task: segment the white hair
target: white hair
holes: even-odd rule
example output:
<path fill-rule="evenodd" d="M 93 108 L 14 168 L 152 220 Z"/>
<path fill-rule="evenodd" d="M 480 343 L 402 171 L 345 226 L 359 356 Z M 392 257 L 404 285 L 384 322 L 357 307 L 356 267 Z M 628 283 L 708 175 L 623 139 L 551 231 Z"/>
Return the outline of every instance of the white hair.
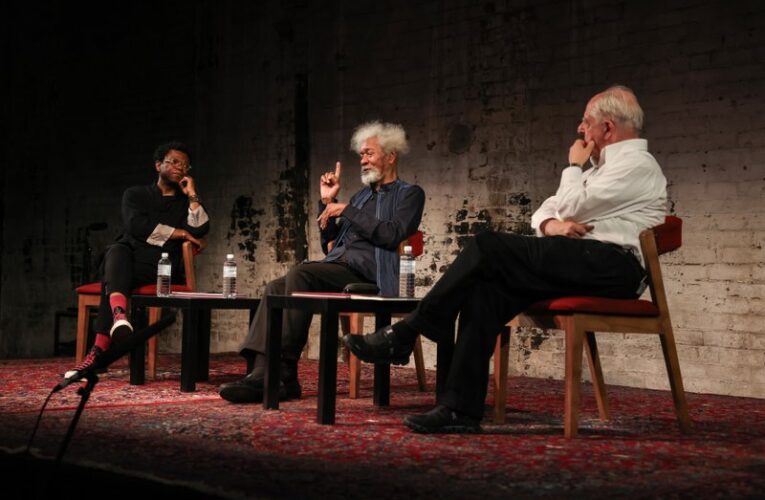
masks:
<path fill-rule="evenodd" d="M 626 86 L 616 85 L 609 88 L 597 95 L 593 103 L 589 112 L 593 117 L 599 120 L 606 118 L 613 120 L 638 132 L 642 131 L 644 119 L 644 114 L 633 91 Z"/>
<path fill-rule="evenodd" d="M 351 149 L 357 153 L 361 152 L 364 142 L 373 137 L 377 138 L 384 153 L 396 152 L 399 156 L 403 156 L 409 152 L 409 146 L 404 128 L 398 124 L 387 123 L 374 120 L 361 124 L 355 130 L 351 140 Z"/>

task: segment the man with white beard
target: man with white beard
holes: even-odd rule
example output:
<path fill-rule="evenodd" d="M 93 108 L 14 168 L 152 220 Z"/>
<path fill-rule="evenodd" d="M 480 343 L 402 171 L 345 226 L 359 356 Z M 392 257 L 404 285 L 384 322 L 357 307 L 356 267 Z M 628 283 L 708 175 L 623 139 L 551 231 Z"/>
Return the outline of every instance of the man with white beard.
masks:
<path fill-rule="evenodd" d="M 338 201 L 342 166 L 338 161 L 334 171 L 323 174 L 320 181 L 319 225 L 323 251 L 328 252 L 324 260 L 303 262 L 290 270 L 286 275 L 267 284 L 264 294 L 289 294 L 296 291 L 339 292 L 349 283 L 366 282 L 376 284 L 382 296 L 396 296 L 398 291 L 399 257 L 397 251 L 399 243 L 418 230 L 424 207 L 425 193 L 419 186 L 402 182 L 398 176 L 398 159 L 409 151 L 405 130 L 400 125 L 374 121 L 363 124 L 356 129 L 351 140 L 351 148 L 360 155 L 362 189 L 353 195 L 347 203 Z M 252 321 L 247 337 L 240 347 L 240 354 L 253 363 L 253 370 L 244 378 L 221 386 L 219 392 L 222 398 L 233 403 L 253 403 L 262 401 L 265 372 L 265 355 L 267 330 L 265 305 L 262 301 Z M 307 340 L 312 313 L 291 309 L 285 311 L 283 317 L 280 397 L 284 400 L 300 398 L 297 364 Z M 327 251 L 331 241 L 332 249 Z"/>

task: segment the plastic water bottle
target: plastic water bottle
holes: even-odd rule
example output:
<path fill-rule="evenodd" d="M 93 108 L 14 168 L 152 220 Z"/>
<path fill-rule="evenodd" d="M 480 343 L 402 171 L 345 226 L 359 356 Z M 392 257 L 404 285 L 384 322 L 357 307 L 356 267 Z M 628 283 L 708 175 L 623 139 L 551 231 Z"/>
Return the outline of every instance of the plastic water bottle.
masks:
<path fill-rule="evenodd" d="M 223 267 L 223 296 L 226 298 L 235 298 L 237 293 L 237 265 L 233 254 L 227 254 Z"/>
<path fill-rule="evenodd" d="M 399 293 L 399 297 L 406 297 L 410 298 L 414 297 L 415 279 L 415 261 L 412 252 L 412 247 L 407 245 L 408 246 L 404 246 L 404 252 L 400 257 Z"/>
<path fill-rule="evenodd" d="M 158 263 L 157 274 L 157 288 L 156 292 L 157 296 L 166 297 L 170 295 L 171 291 L 171 263 L 169 259 L 169 253 L 163 252 Z"/>

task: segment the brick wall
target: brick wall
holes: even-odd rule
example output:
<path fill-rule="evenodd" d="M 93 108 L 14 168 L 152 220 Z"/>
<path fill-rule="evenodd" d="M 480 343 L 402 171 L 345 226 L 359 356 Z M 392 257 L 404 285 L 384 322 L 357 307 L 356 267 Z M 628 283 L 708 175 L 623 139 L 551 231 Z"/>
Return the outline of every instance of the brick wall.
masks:
<path fill-rule="evenodd" d="M 347 197 L 360 186 L 348 142 L 355 124 L 375 117 L 403 123 L 413 146 L 400 168 L 403 179 L 421 184 L 427 192 L 425 217 L 426 253 L 418 260 L 418 294 L 425 294 L 470 236 L 487 228 L 528 233 L 530 213 L 555 189 L 585 103 L 592 94 L 617 81 L 635 89 L 647 114 L 646 136 L 670 183 L 671 211 L 685 220 L 685 246 L 663 261 L 686 387 L 693 391 L 765 397 L 765 343 L 763 293 L 765 270 L 765 106 L 760 95 L 765 78 L 765 8 L 757 1 L 610 2 L 545 1 L 292 2 L 168 2 L 159 7 L 134 3 L 96 13 L 103 21 L 86 27 L 78 6 L 32 7 L 15 1 L 5 7 L 13 100 L 3 103 L 12 118 L 3 159 L 2 284 L 0 291 L 0 356 L 41 356 L 50 353 L 53 312 L 74 304 L 73 288 L 88 271 L 88 247 L 99 248 L 119 231 L 118 198 L 125 186 L 154 180 L 150 154 L 157 142 L 181 137 L 195 149 L 194 174 L 213 222 L 209 248 L 199 257 L 199 283 L 205 289 L 219 288 L 220 266 L 227 251 L 237 254 L 242 292 L 259 295 L 263 285 L 303 258 L 321 256 L 315 226 L 318 177 L 339 159 L 346 165 L 343 191 Z M 601 350 L 607 382 L 644 387 L 667 387 L 657 339 L 630 335 L 602 338 Z M 559 332 L 524 331 L 514 337 L 511 368 L 515 373 L 556 378 L 562 376 L 562 339 Z M 214 318 L 213 349 L 232 351 L 245 333 L 246 314 L 219 313 Z M 162 337 L 165 349 L 178 349 L 178 332 Z M 429 364 L 434 362 L 434 349 L 425 343 Z"/>

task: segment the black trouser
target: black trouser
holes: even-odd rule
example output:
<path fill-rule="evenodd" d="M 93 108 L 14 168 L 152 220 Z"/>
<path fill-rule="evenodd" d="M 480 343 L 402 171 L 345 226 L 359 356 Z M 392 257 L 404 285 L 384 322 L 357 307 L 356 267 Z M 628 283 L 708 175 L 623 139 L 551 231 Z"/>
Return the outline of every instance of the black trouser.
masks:
<path fill-rule="evenodd" d="M 288 295 L 294 291 L 311 291 L 340 292 L 349 283 L 367 282 L 369 281 L 342 262 L 305 262 L 294 267 L 284 276 L 270 282 L 266 285 L 263 297 L 270 295 Z M 282 345 L 282 355 L 283 359 L 298 360 L 307 341 L 312 317 L 312 313 L 296 309 L 286 309 L 283 314 Z M 240 347 L 241 354 L 246 357 L 250 357 L 255 353 L 264 354 L 266 349 L 267 323 L 266 318 L 267 310 L 264 299 L 257 309 L 247 337 Z"/>
<path fill-rule="evenodd" d="M 645 272 L 635 256 L 620 247 L 598 241 L 555 237 L 540 238 L 493 232 L 485 232 L 471 240 L 406 321 L 428 338 L 438 342 L 439 336 L 453 331 L 454 322 L 459 314 L 458 335 L 445 389 L 439 396 L 438 403 L 475 417 L 482 418 L 489 374 L 489 360 L 493 352 L 497 336 L 508 321 L 538 300 L 569 295 L 586 295 L 616 298 L 635 298 Z"/>
<path fill-rule="evenodd" d="M 132 289 L 142 285 L 156 283 L 157 269 L 158 262 L 154 259 L 142 258 L 128 245 L 120 243 L 116 243 L 108 247 L 102 265 L 102 284 L 101 299 L 96 324 L 96 332 L 106 333 L 110 330 L 113 320 L 109 297 L 111 293 L 120 293 L 129 299 Z M 172 280 L 184 279 L 179 265 L 173 265 Z"/>

